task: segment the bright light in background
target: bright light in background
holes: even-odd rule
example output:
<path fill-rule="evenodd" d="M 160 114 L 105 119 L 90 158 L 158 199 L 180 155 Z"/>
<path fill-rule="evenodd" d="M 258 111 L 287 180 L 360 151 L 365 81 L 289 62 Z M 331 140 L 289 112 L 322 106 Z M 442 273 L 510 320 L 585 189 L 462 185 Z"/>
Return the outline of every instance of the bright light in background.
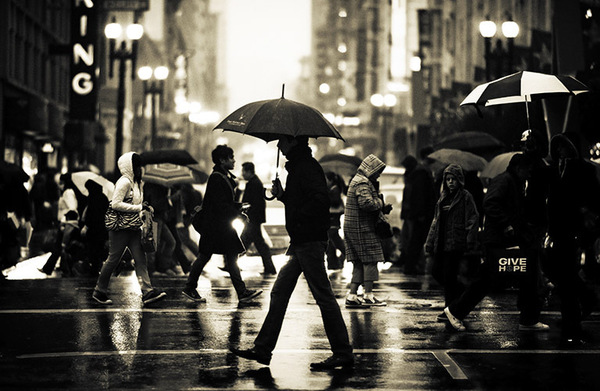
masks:
<path fill-rule="evenodd" d="M 324 94 L 325 94 L 329 93 L 330 89 L 330 86 L 326 83 L 322 83 L 319 87 L 319 91 Z"/>

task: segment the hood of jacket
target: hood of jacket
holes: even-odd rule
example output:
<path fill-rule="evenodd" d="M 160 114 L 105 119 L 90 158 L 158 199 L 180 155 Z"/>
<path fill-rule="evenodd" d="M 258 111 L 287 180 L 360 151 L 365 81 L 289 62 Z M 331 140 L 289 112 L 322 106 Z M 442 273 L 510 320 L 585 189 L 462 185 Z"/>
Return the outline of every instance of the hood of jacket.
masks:
<path fill-rule="evenodd" d="M 387 165 L 376 156 L 372 154 L 370 154 L 362 161 L 358 169 L 358 173 L 368 178 L 370 178 L 374 175 L 382 172 Z"/>
<path fill-rule="evenodd" d="M 446 179 L 447 175 L 451 174 L 452 175 L 456 178 L 459 183 L 461 188 L 464 188 L 465 183 L 465 179 L 464 174 L 462 167 L 456 164 L 449 164 L 445 169 L 443 173 L 443 186 L 445 190 L 446 188 Z"/>
<path fill-rule="evenodd" d="M 118 160 L 117 164 L 121 175 L 127 177 L 133 184 L 134 180 L 134 175 L 132 159 L 134 152 L 127 152 L 121 156 Z"/>
<path fill-rule="evenodd" d="M 558 134 L 551 138 L 550 146 L 550 150 L 552 161 L 558 161 L 559 157 L 559 152 L 558 150 L 560 146 L 564 146 L 565 148 L 569 150 L 569 157 L 574 158 L 578 158 L 579 154 L 577 149 L 573 143 L 566 135 L 562 134 Z"/>

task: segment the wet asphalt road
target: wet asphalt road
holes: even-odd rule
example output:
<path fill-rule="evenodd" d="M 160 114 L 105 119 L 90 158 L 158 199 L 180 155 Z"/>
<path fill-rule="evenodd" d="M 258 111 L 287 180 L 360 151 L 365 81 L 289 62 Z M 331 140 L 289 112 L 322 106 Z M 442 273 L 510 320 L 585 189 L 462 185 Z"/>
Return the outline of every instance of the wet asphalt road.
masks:
<path fill-rule="evenodd" d="M 436 315 L 443 310 L 442 290 L 430 278 L 423 276 L 406 276 L 395 270 L 383 270 L 375 294 L 389 302 L 387 307 L 347 310 L 342 306 L 351 267 L 330 276 L 345 318 L 356 355 L 354 370 L 310 371 L 309 364 L 330 355 L 319 312 L 305 282 L 301 279 L 291 300 L 278 344 L 269 367 L 238 358 L 227 351 L 230 346 L 249 347 L 259 329 L 268 307 L 270 287 L 275 277 L 262 277 L 260 257 L 245 257 L 239 260 L 243 276 L 250 288 L 260 287 L 266 291 L 254 305 L 239 306 L 228 276 L 217 268 L 222 260 L 212 259 L 200 280 L 199 293 L 209 299 L 205 304 L 194 304 L 180 295 L 185 277 L 153 278 L 153 284 L 169 293 L 166 300 L 142 308 L 138 283 L 131 273 L 112 279 L 111 287 L 112 306 L 105 307 L 90 301 L 95 280 L 83 278 L 52 278 L 3 281 L 0 286 L 0 373 L 0 389 L 244 389 L 288 389 L 301 390 L 324 389 L 426 389 L 431 390 L 486 389 L 599 389 L 600 337 L 600 313 L 596 312 L 583 325 L 590 343 L 580 350 L 562 350 L 558 348 L 560 314 L 554 297 L 543 311 L 542 320 L 553 327 L 546 333 L 519 332 L 516 292 L 508 290 L 487 297 L 466 320 L 467 332 L 459 333 L 436 321 Z M 284 256 L 276 256 L 276 267 L 286 260 Z"/>

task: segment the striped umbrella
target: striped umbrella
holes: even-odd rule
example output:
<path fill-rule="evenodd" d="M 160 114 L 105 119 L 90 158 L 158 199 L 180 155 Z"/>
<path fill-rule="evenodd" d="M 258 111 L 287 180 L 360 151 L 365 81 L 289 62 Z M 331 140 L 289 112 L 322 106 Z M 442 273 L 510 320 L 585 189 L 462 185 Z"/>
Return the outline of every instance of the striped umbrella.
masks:
<path fill-rule="evenodd" d="M 144 169 L 144 173 L 142 178 L 145 182 L 159 184 L 168 187 L 179 184 L 190 183 L 194 183 L 194 177 L 191 169 L 187 167 L 169 163 L 162 163 L 158 164 L 145 165 Z"/>

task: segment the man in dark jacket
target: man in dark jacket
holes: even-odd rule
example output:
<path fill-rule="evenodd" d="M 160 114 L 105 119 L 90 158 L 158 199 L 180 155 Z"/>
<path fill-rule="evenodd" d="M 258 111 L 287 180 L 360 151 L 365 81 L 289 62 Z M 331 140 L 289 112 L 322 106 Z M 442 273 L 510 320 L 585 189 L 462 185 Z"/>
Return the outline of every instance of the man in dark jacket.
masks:
<path fill-rule="evenodd" d="M 233 169 L 235 162 L 233 150 L 225 145 L 219 145 L 212 152 L 212 159 L 215 165 L 209 178 L 202 206 L 203 222 L 200 231 L 199 253 L 191 268 L 183 293 L 185 297 L 196 302 L 206 302 L 197 292 L 198 280 L 205 266 L 214 254 L 223 254 L 232 283 L 237 293 L 240 303 L 247 303 L 262 293 L 262 290 L 248 290 L 241 276 L 237 262 L 238 254 L 242 253 L 245 249 L 232 225 L 233 220 L 241 216 L 240 205 L 234 201 L 236 183 L 233 175 L 229 171 Z"/>
<path fill-rule="evenodd" d="M 249 204 L 249 208 L 246 213 L 248 217 L 248 221 L 241 235 L 241 239 L 246 249 L 253 243 L 262 259 L 265 275 L 272 275 L 276 274 L 276 270 L 272 261 L 271 251 L 262 234 L 261 228 L 261 224 L 266 221 L 266 215 L 265 211 L 266 205 L 264 194 L 263 183 L 255 173 L 255 168 L 253 162 L 246 162 L 242 164 L 242 176 L 247 182 L 242 199 L 243 204 Z"/>
<path fill-rule="evenodd" d="M 536 258 L 532 255 L 533 233 L 524 215 L 526 181 L 531 175 L 533 163 L 530 157 L 523 154 L 518 154 L 512 157 L 506 171 L 493 179 L 484 198 L 483 207 L 485 215 L 484 222 L 483 238 L 486 254 L 486 261 L 482 266 L 479 274 L 475 280 L 460 297 L 452 302 L 444 311 L 450 324 L 458 331 L 466 330 L 462 321 L 486 295 L 492 287 L 498 283 L 490 272 L 493 251 L 518 245 L 527 257 L 526 273 L 519 279 L 519 286 L 518 307 L 520 311 L 519 329 L 523 331 L 545 331 L 549 328 L 546 324 L 539 322 L 541 303 L 537 293 L 538 275 L 539 268 L 536 262 Z"/>
<path fill-rule="evenodd" d="M 287 253 L 290 257 L 288 261 L 280 270 L 272 289 L 269 311 L 259 333 L 254 342 L 254 347 L 246 350 L 231 348 L 232 352 L 238 356 L 268 365 L 279 336 L 289 299 L 302 272 L 320 309 L 326 333 L 334 354 L 325 361 L 311 364 L 311 368 L 318 370 L 352 366 L 354 360 L 346 326 L 326 273 L 324 255 L 328 238 L 327 233 L 329 226 L 329 200 L 325 176 L 321 167 L 313 157 L 306 137 L 298 138 L 281 137 L 277 146 L 288 160 L 286 167 L 288 174 L 285 192 L 278 178 L 273 183 L 272 194 L 285 204 L 286 228 L 290 236 L 290 246 Z"/>
<path fill-rule="evenodd" d="M 109 205 L 109 200 L 102 190 L 102 186 L 91 179 L 85 182 L 85 186 L 89 193 L 87 206 L 83 213 L 82 220 L 83 226 L 82 233 L 86 247 L 89 263 L 90 261 L 90 271 L 92 276 L 97 276 L 101 270 L 102 264 L 108 255 L 108 248 L 107 244 L 108 238 L 108 232 L 105 226 L 105 214 Z"/>

